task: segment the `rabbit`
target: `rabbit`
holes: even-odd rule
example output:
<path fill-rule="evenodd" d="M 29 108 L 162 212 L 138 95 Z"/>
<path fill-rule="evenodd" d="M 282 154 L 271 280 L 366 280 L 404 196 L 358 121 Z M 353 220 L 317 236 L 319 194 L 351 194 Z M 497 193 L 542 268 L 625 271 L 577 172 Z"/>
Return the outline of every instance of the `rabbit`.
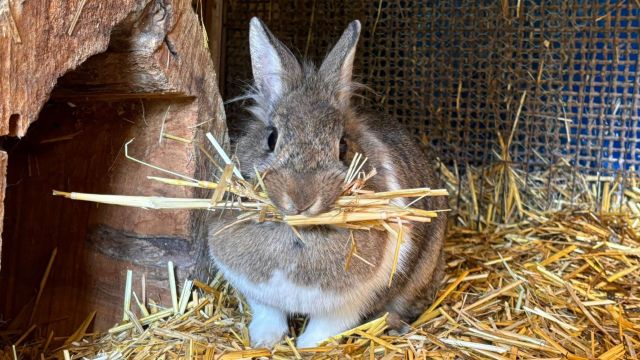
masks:
<path fill-rule="evenodd" d="M 442 211 L 432 222 L 406 224 L 396 272 L 390 287 L 389 280 L 394 260 L 396 237 L 379 230 L 354 230 L 353 235 L 359 257 L 366 261 L 354 257 L 348 270 L 344 267 L 351 245 L 349 229 L 331 226 L 296 227 L 299 237 L 287 223 L 249 221 L 228 225 L 237 221 L 233 216 L 211 225 L 208 239 L 211 259 L 223 275 L 246 299 L 252 314 L 249 330 L 252 347 L 274 347 L 288 332 L 288 316 L 294 314 L 308 315 L 308 321 L 303 333 L 297 339 L 298 348 L 313 347 L 330 337 L 356 326 L 367 319 L 387 313 L 391 325 L 400 327 L 416 318 L 432 301 L 443 278 L 443 246 L 446 223 L 446 214 Z M 361 26 L 357 20 L 350 23 L 338 41 L 318 68 L 307 62 L 299 62 L 289 49 L 278 40 L 258 18 L 251 18 L 249 39 L 252 69 L 255 85 L 247 96 L 252 99 L 251 115 L 244 132 L 237 141 L 235 153 L 241 173 L 247 180 L 255 180 L 257 171 L 262 175 L 268 198 L 284 214 L 315 215 L 327 211 L 341 194 L 347 169 L 355 153 L 362 153 L 377 172 L 367 183 L 368 189 L 382 191 L 420 187 L 438 188 L 439 184 L 434 168 L 430 166 L 418 144 L 401 125 L 382 116 L 363 114 L 351 104 L 351 97 L 357 87 L 352 80 L 352 68 Z M 411 206 L 427 209 L 445 209 L 448 203 L 444 197 L 425 197 Z M 399 206 L 407 205 L 410 200 L 393 200 Z"/>

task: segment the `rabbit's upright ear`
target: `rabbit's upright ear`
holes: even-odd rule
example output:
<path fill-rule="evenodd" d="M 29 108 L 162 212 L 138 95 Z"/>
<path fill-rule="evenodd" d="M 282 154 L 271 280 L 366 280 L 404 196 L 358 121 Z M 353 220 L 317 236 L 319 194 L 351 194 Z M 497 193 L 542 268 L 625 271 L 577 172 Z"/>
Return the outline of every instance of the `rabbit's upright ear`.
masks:
<path fill-rule="evenodd" d="M 300 65 L 288 48 L 281 43 L 269 30 L 263 22 L 255 16 L 250 22 L 250 31 L 249 38 L 252 69 L 256 88 L 268 104 L 260 104 L 269 106 L 274 104 L 282 94 L 286 85 L 286 75 L 300 71 Z"/>
<path fill-rule="evenodd" d="M 321 75 L 336 87 L 338 100 L 343 104 L 348 105 L 350 94 L 350 88 L 352 77 L 352 71 L 356 48 L 360 34 L 361 26 L 360 21 L 356 20 L 349 24 L 347 28 L 331 51 L 324 60 L 319 70 Z"/>

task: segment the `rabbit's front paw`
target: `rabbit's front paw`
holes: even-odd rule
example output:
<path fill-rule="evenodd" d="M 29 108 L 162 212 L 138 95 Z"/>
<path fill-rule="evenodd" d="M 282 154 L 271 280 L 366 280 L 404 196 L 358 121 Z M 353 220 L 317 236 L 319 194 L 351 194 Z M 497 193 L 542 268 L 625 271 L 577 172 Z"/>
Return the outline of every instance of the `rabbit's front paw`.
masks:
<path fill-rule="evenodd" d="M 296 348 L 309 348 L 316 347 L 329 337 L 336 334 L 320 332 L 305 332 L 297 339 L 296 344 Z"/>
<path fill-rule="evenodd" d="M 279 343 L 288 330 L 287 318 L 285 313 L 275 308 L 251 301 L 249 301 L 253 316 L 251 323 L 249 325 L 249 332 L 252 348 L 266 347 L 270 348 Z"/>
<path fill-rule="evenodd" d="M 325 340 L 355 326 L 359 323 L 360 317 L 359 313 L 351 309 L 346 309 L 345 311 L 330 314 L 316 315 L 311 315 L 305 330 L 298 338 L 296 344 L 298 348 L 305 348 L 316 347 Z"/>

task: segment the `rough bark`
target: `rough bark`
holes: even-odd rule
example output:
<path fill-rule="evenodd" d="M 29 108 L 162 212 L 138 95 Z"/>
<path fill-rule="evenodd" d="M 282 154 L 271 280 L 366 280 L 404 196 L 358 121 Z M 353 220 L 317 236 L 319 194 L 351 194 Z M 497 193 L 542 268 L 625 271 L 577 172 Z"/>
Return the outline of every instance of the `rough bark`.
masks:
<path fill-rule="evenodd" d="M 223 106 L 217 89 L 213 61 L 204 43 L 202 29 L 189 0 L 120 1 L 116 2 L 87 1 L 81 9 L 79 1 L 11 2 L 10 13 L 20 35 L 19 42 L 10 29 L 0 33 L 0 53 L 5 54 L 0 61 L 0 135 L 27 136 L 20 140 L 5 140 L 2 146 L 9 152 L 9 182 L 14 184 L 7 193 L 4 243 L 0 252 L 4 261 L 0 282 L 5 296 L 0 296 L 0 312 L 9 318 L 33 297 L 52 250 L 58 247 L 58 256 L 36 313 L 36 323 L 64 317 L 69 319 L 51 324 L 59 334 L 75 329 L 90 310 L 97 310 L 96 327 L 104 329 L 120 318 L 126 268 L 133 269 L 135 274 L 134 288 L 140 291 L 140 275 L 147 274 L 147 297 L 166 298 L 166 261 L 175 261 L 180 278 L 207 267 L 202 236 L 206 225 L 206 215 L 184 211 L 155 211 L 80 203 L 50 196 L 50 190 L 170 196 L 195 196 L 198 191 L 152 183 L 146 177 L 157 172 L 125 159 L 122 147 L 127 140 L 135 138 L 129 149 L 131 155 L 145 161 L 189 176 L 210 177 L 197 146 L 204 132 L 211 131 L 224 143 L 226 138 Z M 191 145 L 159 139 L 160 130 L 191 140 Z M 72 32 L 71 25 L 76 14 L 78 20 Z"/>
<path fill-rule="evenodd" d="M 3 13 L 5 30 L 1 32 L 5 35 L 0 41 L 0 76 L 3 80 L 0 84 L 0 135 L 24 136 L 30 124 L 35 121 L 42 106 L 46 101 L 58 78 L 66 72 L 76 67 L 90 56 L 106 50 L 112 29 L 130 13 L 144 7 L 145 2 L 130 0 L 114 2 L 71 0 L 67 1 L 6 1 L 7 9 Z M 73 26 L 76 15 L 77 20 Z M 29 83 L 24 81 L 29 78 Z"/>

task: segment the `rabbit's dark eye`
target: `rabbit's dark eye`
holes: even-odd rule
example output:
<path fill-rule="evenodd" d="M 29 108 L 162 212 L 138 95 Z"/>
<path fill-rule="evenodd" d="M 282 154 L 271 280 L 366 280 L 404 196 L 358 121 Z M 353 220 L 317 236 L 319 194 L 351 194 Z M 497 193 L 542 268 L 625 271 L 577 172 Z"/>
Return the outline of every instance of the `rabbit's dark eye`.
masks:
<path fill-rule="evenodd" d="M 278 135 L 277 129 L 273 128 L 271 128 L 271 131 L 267 140 L 268 147 L 270 152 L 273 152 L 277 143 Z"/>
<path fill-rule="evenodd" d="M 341 161 L 344 160 L 345 157 L 348 149 L 348 146 L 346 141 L 345 136 L 342 136 L 339 143 L 339 157 Z"/>

